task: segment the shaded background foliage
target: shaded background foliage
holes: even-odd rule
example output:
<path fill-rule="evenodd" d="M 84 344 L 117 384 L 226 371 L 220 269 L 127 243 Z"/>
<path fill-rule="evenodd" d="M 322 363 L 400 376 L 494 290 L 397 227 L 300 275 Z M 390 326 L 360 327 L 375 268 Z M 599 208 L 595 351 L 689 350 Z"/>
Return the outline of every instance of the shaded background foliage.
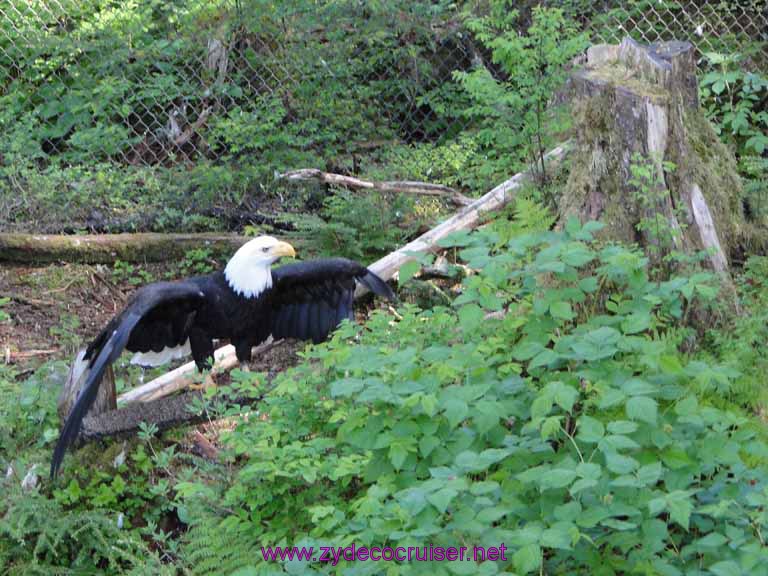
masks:
<path fill-rule="evenodd" d="M 511 72 L 494 60 L 492 47 L 471 24 L 488 16 L 522 32 L 530 26 L 536 2 L 450 2 L 446 1 L 340 2 L 204 0 L 117 2 L 110 0 L 12 0 L 0 7 L 0 126 L 5 136 L 0 143 L 0 188 L 3 228 L 55 231 L 97 231 L 241 228 L 261 212 L 318 210 L 325 190 L 309 187 L 285 189 L 274 174 L 300 167 L 318 167 L 344 173 L 435 180 L 479 192 L 520 168 L 528 156 L 511 142 L 500 147 L 488 130 L 488 119 L 457 74 L 485 69 L 500 82 Z M 635 0 L 623 3 L 573 0 L 555 4 L 595 41 L 616 41 L 628 33 L 640 40 L 687 39 L 702 52 L 740 53 L 735 69 L 748 73 L 761 69 L 767 58 L 765 2 Z M 426 171 L 405 160 L 420 154 L 426 167 L 448 157 L 449 170 Z M 757 91 L 757 111 L 766 114 L 763 85 Z M 718 67 L 702 57 L 703 72 Z M 520 15 L 509 19 L 513 7 Z"/>

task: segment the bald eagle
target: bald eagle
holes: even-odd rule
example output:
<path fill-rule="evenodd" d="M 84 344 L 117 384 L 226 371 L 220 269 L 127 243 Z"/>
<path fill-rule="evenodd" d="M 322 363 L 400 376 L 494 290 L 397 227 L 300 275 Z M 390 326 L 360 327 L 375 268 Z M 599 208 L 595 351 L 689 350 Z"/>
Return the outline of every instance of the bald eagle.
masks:
<path fill-rule="evenodd" d="M 82 421 L 94 401 L 105 370 L 126 349 L 134 353 L 131 363 L 154 366 L 191 354 L 200 372 L 212 366 L 214 339 L 229 339 L 241 364 L 250 360 L 251 348 L 270 337 L 308 339 L 320 343 L 345 318 L 353 319 L 353 296 L 357 280 L 377 295 L 395 301 L 395 295 L 382 279 L 357 262 L 342 258 L 323 259 L 286 265 L 272 270 L 271 265 L 282 257 L 296 255 L 291 245 L 268 236 L 260 236 L 241 246 L 220 272 L 179 281 L 152 283 L 137 290 L 122 311 L 115 316 L 77 359 L 73 373 L 86 381 L 65 423 L 53 453 L 50 477 L 55 477 L 68 446 L 76 439 Z"/>

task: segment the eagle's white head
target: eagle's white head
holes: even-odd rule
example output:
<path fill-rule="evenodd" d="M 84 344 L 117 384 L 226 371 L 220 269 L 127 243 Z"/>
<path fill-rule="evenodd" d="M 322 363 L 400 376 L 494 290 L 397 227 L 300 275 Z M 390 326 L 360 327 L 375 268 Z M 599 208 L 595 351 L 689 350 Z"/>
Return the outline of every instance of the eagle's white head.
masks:
<path fill-rule="evenodd" d="M 228 262 L 223 273 L 230 287 L 237 293 L 248 298 L 256 297 L 272 286 L 271 265 L 280 258 L 286 256 L 295 257 L 295 251 L 290 244 L 278 240 L 270 236 L 259 236 L 241 246 Z"/>

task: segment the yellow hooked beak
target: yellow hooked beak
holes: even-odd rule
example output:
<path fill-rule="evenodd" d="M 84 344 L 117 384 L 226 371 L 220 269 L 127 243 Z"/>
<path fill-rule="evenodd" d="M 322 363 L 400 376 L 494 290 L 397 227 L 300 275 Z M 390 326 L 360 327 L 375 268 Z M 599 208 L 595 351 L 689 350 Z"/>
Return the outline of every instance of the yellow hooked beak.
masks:
<path fill-rule="evenodd" d="M 275 257 L 295 257 L 296 254 L 294 248 L 289 244 L 285 242 L 280 241 L 273 246 L 270 252 L 271 255 Z"/>

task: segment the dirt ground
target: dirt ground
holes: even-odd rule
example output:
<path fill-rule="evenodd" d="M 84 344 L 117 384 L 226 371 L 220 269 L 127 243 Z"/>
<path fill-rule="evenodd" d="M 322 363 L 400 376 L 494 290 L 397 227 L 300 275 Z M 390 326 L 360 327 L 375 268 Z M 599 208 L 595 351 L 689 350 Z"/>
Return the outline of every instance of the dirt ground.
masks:
<path fill-rule="evenodd" d="M 1 264 L 0 269 L 0 298 L 11 298 L 1 310 L 10 316 L 10 322 L 0 323 L 0 361 L 16 363 L 23 367 L 33 366 L 47 359 L 69 357 L 81 345 L 96 335 L 115 313 L 119 312 L 131 291 L 135 289 L 128 279 L 118 280 L 108 267 L 73 264 L 50 265 L 42 267 L 16 266 Z M 148 264 L 147 273 L 159 280 L 164 273 L 163 268 L 156 265 L 152 268 Z"/>

